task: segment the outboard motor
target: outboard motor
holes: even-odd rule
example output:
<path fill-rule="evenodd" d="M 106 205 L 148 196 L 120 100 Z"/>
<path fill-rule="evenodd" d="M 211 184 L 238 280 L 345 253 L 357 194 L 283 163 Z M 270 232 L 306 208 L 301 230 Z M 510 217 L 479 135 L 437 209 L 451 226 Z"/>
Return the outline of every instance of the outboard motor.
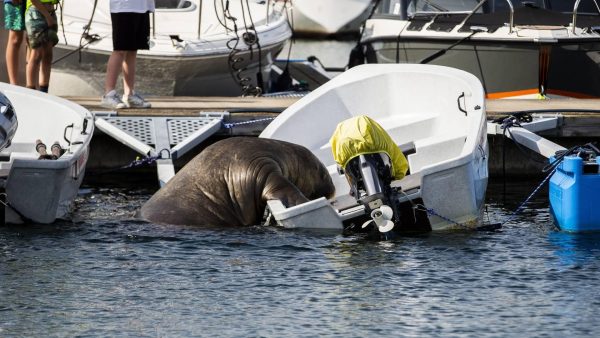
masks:
<path fill-rule="evenodd" d="M 0 150 L 10 146 L 11 141 L 15 134 L 17 129 L 18 124 L 17 119 L 16 113 L 12 104 L 8 98 L 4 94 L 0 92 Z"/>
<path fill-rule="evenodd" d="M 375 223 L 380 232 L 385 233 L 390 231 L 400 222 L 399 213 L 393 198 L 394 192 L 390 185 L 393 179 L 392 174 L 392 167 L 390 157 L 385 153 L 371 153 L 357 156 L 350 160 L 344 169 L 351 187 L 351 193 L 356 199 L 361 204 L 365 207 L 367 213 L 373 218 L 362 225 L 363 229 L 373 222 Z"/>
<path fill-rule="evenodd" d="M 400 223 L 400 216 L 398 204 L 399 191 L 391 186 L 391 181 L 402 179 L 408 171 L 408 161 L 396 143 L 381 125 L 366 115 L 358 115 L 342 121 L 337 126 L 330 140 L 333 158 L 340 168 L 343 169 L 351 189 L 351 193 L 358 203 L 363 205 L 367 214 L 372 218 L 363 224 L 363 228 L 374 222 L 381 233 L 387 233 Z"/>

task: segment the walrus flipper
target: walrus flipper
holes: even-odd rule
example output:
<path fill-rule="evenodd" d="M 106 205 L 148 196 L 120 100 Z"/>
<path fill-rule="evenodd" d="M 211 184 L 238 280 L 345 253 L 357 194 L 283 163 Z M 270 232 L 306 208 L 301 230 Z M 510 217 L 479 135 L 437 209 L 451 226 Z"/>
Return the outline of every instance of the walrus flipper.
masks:
<path fill-rule="evenodd" d="M 269 200 L 279 199 L 286 207 L 290 207 L 304 203 L 309 201 L 307 197 L 292 183 L 287 178 L 280 174 L 274 173 L 268 176 L 262 195 L 264 204 Z"/>

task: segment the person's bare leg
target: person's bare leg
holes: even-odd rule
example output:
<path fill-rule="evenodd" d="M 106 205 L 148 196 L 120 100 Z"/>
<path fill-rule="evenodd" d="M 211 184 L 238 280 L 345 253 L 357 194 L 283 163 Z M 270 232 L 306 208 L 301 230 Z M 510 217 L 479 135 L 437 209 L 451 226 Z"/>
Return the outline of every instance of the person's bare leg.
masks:
<path fill-rule="evenodd" d="M 110 57 L 107 65 L 107 69 L 105 81 L 105 94 L 108 93 L 116 88 L 116 83 L 119 75 L 121 71 L 125 56 L 126 52 L 124 51 L 113 51 Z"/>
<path fill-rule="evenodd" d="M 135 77 L 136 59 L 137 55 L 137 51 L 127 51 L 123 63 L 123 78 L 124 92 L 124 96 L 128 96 L 134 94 Z"/>
<path fill-rule="evenodd" d="M 41 66 L 40 64 L 39 84 L 40 88 L 45 88 L 47 91 L 50 81 L 51 70 L 53 55 L 53 47 L 51 43 L 46 43 L 41 47 L 42 51 Z"/>
<path fill-rule="evenodd" d="M 6 60 L 7 71 L 10 83 L 16 85 L 18 84 L 19 62 L 19 55 L 20 47 L 22 43 L 24 35 L 24 31 L 17 31 L 9 30 L 8 39 L 5 56 Z"/>
<path fill-rule="evenodd" d="M 26 69 L 26 86 L 29 88 L 38 88 L 38 80 L 40 68 L 40 64 L 42 59 L 42 47 L 37 47 L 39 48 L 31 49 L 28 62 Z"/>

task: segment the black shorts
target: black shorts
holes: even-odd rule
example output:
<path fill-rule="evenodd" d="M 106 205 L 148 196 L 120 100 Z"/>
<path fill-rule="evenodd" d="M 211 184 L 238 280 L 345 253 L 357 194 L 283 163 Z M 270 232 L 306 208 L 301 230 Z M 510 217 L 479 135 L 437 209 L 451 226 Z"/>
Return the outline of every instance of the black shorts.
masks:
<path fill-rule="evenodd" d="M 149 49 L 150 25 L 150 16 L 149 12 L 145 13 L 111 13 L 112 29 L 113 49 L 120 51 L 133 51 L 142 49 L 146 50 Z"/>

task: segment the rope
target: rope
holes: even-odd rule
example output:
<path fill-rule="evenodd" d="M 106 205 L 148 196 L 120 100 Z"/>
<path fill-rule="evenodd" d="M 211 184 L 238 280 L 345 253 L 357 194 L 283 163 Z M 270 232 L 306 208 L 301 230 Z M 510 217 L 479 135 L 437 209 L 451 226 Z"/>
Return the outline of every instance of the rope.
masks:
<path fill-rule="evenodd" d="M 515 210 L 511 216 L 512 217 L 516 216 L 517 215 L 523 210 L 525 206 L 537 193 L 541 188 L 552 176 L 555 172 L 557 168 L 555 166 L 554 168 L 541 182 L 530 194 Z M 509 218 L 509 220 L 504 222 L 505 223 L 513 219 Z M 562 162 L 562 158 L 561 160 L 556 162 Z"/>
<path fill-rule="evenodd" d="M 228 31 L 232 31 L 234 35 L 231 39 L 227 41 L 226 45 L 230 50 L 228 57 L 228 62 L 230 69 L 230 73 L 233 79 L 242 89 L 242 96 L 258 96 L 263 93 L 262 67 L 262 50 L 259 42 L 259 38 L 251 16 L 249 14 L 250 28 L 246 22 L 246 11 L 250 12 L 248 1 L 246 1 L 246 8 L 244 8 L 244 0 L 240 0 L 240 4 L 244 23 L 244 33 L 240 36 L 237 22 L 238 18 L 232 16 L 229 8 L 230 0 L 226 0 L 225 3 L 221 0 L 221 6 L 224 21 L 221 21 L 217 12 L 217 17 L 221 25 Z M 258 50 L 258 59 L 259 72 L 257 75 L 257 85 L 253 85 L 252 79 L 244 74 L 248 70 L 248 66 L 241 65 L 244 63 L 249 64 L 254 58 L 253 46 L 256 45 Z M 238 47 L 242 40 L 250 52 L 250 60 L 246 60 L 238 54 L 244 51 Z M 228 20 L 233 23 L 233 29 L 226 25 Z M 217 0 L 215 0 L 215 12 L 217 7 Z"/>
<path fill-rule="evenodd" d="M 170 150 L 165 148 L 158 152 L 158 155 L 154 156 L 144 156 L 143 158 L 137 157 L 136 159 L 125 165 L 95 173 L 92 175 L 101 175 L 115 172 L 121 170 L 140 167 L 153 164 L 160 159 L 167 159 L 171 158 Z M 166 156 L 162 155 L 166 152 Z M 88 172 L 86 175 L 90 175 Z"/>
<path fill-rule="evenodd" d="M 265 118 L 248 121 L 233 123 L 222 123 L 223 128 L 227 129 L 231 129 L 236 126 L 242 125 L 246 125 L 251 124 L 274 120 L 276 118 L 271 117 L 269 118 Z"/>
<path fill-rule="evenodd" d="M 451 219 L 440 214 L 434 210 L 435 209 L 425 207 L 423 204 L 417 204 L 415 208 L 416 208 L 416 210 L 427 212 L 429 215 L 436 216 L 442 219 L 459 227 L 468 228 L 468 226 L 464 224 L 459 223 Z"/>

